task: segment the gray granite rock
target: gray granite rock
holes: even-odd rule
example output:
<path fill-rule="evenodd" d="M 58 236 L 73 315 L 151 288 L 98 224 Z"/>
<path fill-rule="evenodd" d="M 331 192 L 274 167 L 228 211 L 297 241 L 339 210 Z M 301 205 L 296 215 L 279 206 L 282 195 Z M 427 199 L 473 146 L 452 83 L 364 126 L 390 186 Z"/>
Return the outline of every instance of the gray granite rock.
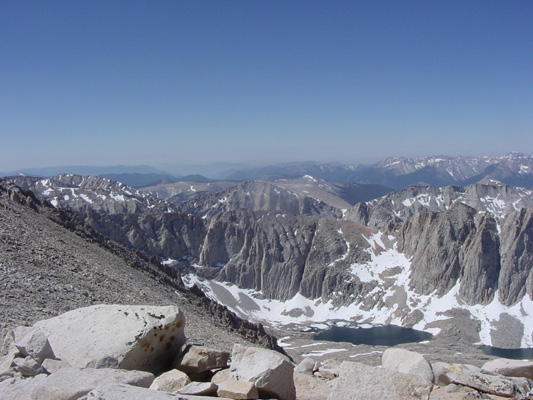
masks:
<path fill-rule="evenodd" d="M 188 374 L 198 374 L 209 370 L 228 367 L 228 363 L 231 353 L 202 346 L 193 346 L 187 346 L 184 351 L 180 354 L 174 362 L 174 367 Z"/>
<path fill-rule="evenodd" d="M 406 400 L 428 400 L 431 389 L 431 385 L 426 379 L 416 375 L 402 373 L 382 368 L 371 367 L 363 364 L 345 361 L 341 365 L 339 378 L 335 382 L 332 392 L 328 397 L 328 400 L 381 400 L 385 399 Z"/>
<path fill-rule="evenodd" d="M 217 395 L 220 397 L 228 397 L 234 399 L 248 399 L 252 400 L 260 398 L 259 397 L 258 391 L 254 384 L 250 382 L 233 380 L 229 380 L 222 383 L 218 386 Z"/>
<path fill-rule="evenodd" d="M 184 372 L 174 369 L 164 373 L 157 377 L 155 379 L 151 385 L 150 389 L 163 391 L 176 393 L 179 390 L 187 385 L 191 382 L 190 378 Z"/>
<path fill-rule="evenodd" d="M 265 396 L 276 397 L 282 400 L 295 400 L 295 390 L 293 374 L 294 368 L 287 358 L 276 352 L 262 348 L 248 347 L 236 344 L 233 349 L 230 371 L 230 378 L 236 380 L 248 381 L 254 383 L 262 397 Z"/>
<path fill-rule="evenodd" d="M 404 349 L 394 348 L 390 348 L 385 350 L 382 356 L 382 366 L 385 368 L 404 373 L 417 375 L 425 379 L 429 382 L 432 383 L 434 379 L 434 375 L 431 366 L 421 354 Z"/>
<path fill-rule="evenodd" d="M 518 360 L 508 359 L 498 358 L 500 359 L 491 360 L 487 362 L 482 366 L 482 370 L 496 373 L 502 375 L 512 377 L 522 377 L 530 379 L 533 379 L 533 361 Z"/>

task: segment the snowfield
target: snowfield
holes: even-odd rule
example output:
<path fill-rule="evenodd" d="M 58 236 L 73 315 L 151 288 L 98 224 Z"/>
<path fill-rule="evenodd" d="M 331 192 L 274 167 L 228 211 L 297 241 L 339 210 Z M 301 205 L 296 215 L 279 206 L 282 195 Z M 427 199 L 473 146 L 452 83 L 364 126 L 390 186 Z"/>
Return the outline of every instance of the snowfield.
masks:
<path fill-rule="evenodd" d="M 371 260 L 363 264 L 351 264 L 350 269 L 351 274 L 363 282 L 377 281 L 379 283 L 369 295 L 377 295 L 384 299 L 398 298 L 397 293 L 405 292 L 404 301 L 385 301 L 380 308 L 364 309 L 363 304 L 354 297 L 354 303 L 347 306 L 335 307 L 332 300 L 309 299 L 298 293 L 293 298 L 286 301 L 266 299 L 261 292 L 248 289 L 242 289 L 233 284 L 199 279 L 194 273 L 182 277 L 188 286 L 196 284 L 202 288 L 209 297 L 225 305 L 238 314 L 252 320 L 276 326 L 292 324 L 313 325 L 331 322 L 348 321 L 376 325 L 392 324 L 405 327 L 406 314 L 397 311 L 406 306 L 409 307 L 411 313 L 418 309 L 424 317 L 412 327 L 436 335 L 441 331 L 437 328 L 428 328 L 427 324 L 437 321 L 450 319 L 443 313 L 453 309 L 467 310 L 475 320 L 480 322 L 480 343 L 492 346 L 491 332 L 503 314 L 507 314 L 522 322 L 524 329 L 522 337 L 521 347 L 533 347 L 533 302 L 527 295 L 518 303 L 508 308 L 499 302 L 497 292 L 491 304 L 469 306 L 459 299 L 460 280 L 445 296 L 438 297 L 435 293 L 428 295 L 420 295 L 409 288 L 410 261 L 393 246 L 386 247 L 379 233 L 366 239 L 371 246 L 368 250 L 371 255 Z M 385 285 L 379 275 L 391 268 L 395 268 L 394 274 L 388 274 L 395 279 L 394 285 Z"/>

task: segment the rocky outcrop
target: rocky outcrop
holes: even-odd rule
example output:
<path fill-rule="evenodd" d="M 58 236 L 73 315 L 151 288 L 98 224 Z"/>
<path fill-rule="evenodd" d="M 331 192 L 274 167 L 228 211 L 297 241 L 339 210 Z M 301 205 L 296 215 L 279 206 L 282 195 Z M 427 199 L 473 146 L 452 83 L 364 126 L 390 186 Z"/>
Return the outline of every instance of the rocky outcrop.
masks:
<path fill-rule="evenodd" d="M 418 214 L 401 224 L 396 234 L 398 250 L 411 258 L 411 287 L 420 294 L 429 294 L 435 292 L 441 296 L 446 293 L 461 279 L 460 297 L 470 304 L 486 304 L 491 301 L 497 287 L 500 265 L 499 242 L 495 220 L 490 216 L 477 214 L 476 210 L 459 202 L 445 212 Z"/>
<path fill-rule="evenodd" d="M 105 214 L 95 212 L 87 209 L 80 217 L 83 221 L 101 234 L 128 247 L 163 260 L 169 259 L 193 261 L 198 258 L 205 240 L 206 232 L 205 222 L 200 218 L 194 216 L 177 213 L 127 213 Z"/>
<path fill-rule="evenodd" d="M 501 271 L 498 281 L 499 297 L 502 303 L 506 305 L 514 304 L 521 298 L 526 295 L 533 299 L 533 227 L 533 207 L 525 209 L 523 208 L 508 214 L 501 225 L 500 241 L 501 243 Z"/>

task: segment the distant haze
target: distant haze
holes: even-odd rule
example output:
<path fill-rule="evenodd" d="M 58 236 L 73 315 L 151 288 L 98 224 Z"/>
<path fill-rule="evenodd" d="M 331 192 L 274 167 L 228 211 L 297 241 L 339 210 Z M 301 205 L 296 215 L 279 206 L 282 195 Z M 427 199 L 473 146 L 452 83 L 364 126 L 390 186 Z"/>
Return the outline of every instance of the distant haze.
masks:
<path fill-rule="evenodd" d="M 2 50 L 0 71 L 0 171 L 68 165 L 150 165 L 162 169 L 166 165 L 202 165 L 218 162 L 253 165 L 269 165 L 282 162 L 310 160 L 324 162 L 373 163 L 388 156 L 467 155 L 502 155 L 514 150 L 533 154 L 533 23 L 533 1 L 364 2 L 311 0 L 230 2 L 210 1 L 194 2 L 168 1 L 132 3 L 128 2 L 5 1 L 0 3 Z"/>

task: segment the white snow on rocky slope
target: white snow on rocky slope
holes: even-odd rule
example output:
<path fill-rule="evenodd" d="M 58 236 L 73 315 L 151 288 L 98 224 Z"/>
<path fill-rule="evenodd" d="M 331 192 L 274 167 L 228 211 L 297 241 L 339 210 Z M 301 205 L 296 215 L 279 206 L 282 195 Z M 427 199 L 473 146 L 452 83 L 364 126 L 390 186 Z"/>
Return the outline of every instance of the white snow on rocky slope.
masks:
<path fill-rule="evenodd" d="M 533 347 L 533 302 L 527 295 L 519 302 L 510 307 L 502 305 L 498 300 L 497 294 L 489 305 L 479 305 L 469 306 L 459 299 L 460 280 L 446 295 L 440 297 L 433 293 L 429 295 L 420 295 L 409 288 L 410 260 L 398 251 L 394 244 L 386 247 L 380 233 L 367 238 L 372 245 L 370 249 L 371 260 L 363 264 L 352 264 L 349 269 L 353 277 L 365 282 L 376 281 L 377 285 L 366 297 L 372 296 L 384 300 L 376 307 L 366 307 L 360 299 L 354 298 L 354 303 L 347 306 L 335 307 L 332 300 L 326 302 L 319 299 L 308 299 L 298 293 L 293 298 L 286 301 L 267 299 L 258 291 L 238 288 L 235 284 L 203 280 L 192 274 L 184 276 L 184 281 L 191 286 L 196 283 L 204 290 L 209 297 L 226 305 L 235 312 L 249 319 L 274 325 L 308 324 L 342 320 L 367 324 L 392 324 L 402 326 L 406 325 L 406 317 L 418 309 L 424 317 L 412 328 L 438 334 L 439 328 L 428 328 L 427 324 L 437 321 L 450 319 L 444 313 L 453 309 L 467 310 L 475 320 L 480 322 L 480 342 L 487 345 L 492 345 L 491 332 L 503 314 L 507 314 L 522 322 L 524 326 L 521 347 Z M 407 314 L 404 307 L 408 308 Z"/>
<path fill-rule="evenodd" d="M 81 176 L 70 174 L 62 174 L 55 177 L 46 179 L 26 178 L 30 182 L 16 177 L 14 183 L 22 187 L 30 188 L 40 199 L 48 200 L 55 207 L 62 207 L 75 209 L 87 206 L 96 210 L 104 210 L 109 213 L 138 211 L 143 209 L 150 210 L 157 208 L 163 212 L 173 212 L 175 206 L 171 203 L 167 202 L 156 197 L 107 178 Z"/>
<path fill-rule="evenodd" d="M 481 182 L 466 187 L 450 186 L 445 187 L 423 186 L 413 186 L 402 189 L 366 203 L 371 209 L 379 209 L 402 220 L 421 212 L 436 212 L 448 210 L 455 203 L 462 203 L 480 212 L 488 213 L 494 216 L 497 220 L 501 220 L 510 211 L 516 211 L 522 208 L 533 207 L 533 189 L 508 186 L 493 179 L 486 179 Z M 342 219 L 352 219 L 352 209 L 348 209 Z"/>

